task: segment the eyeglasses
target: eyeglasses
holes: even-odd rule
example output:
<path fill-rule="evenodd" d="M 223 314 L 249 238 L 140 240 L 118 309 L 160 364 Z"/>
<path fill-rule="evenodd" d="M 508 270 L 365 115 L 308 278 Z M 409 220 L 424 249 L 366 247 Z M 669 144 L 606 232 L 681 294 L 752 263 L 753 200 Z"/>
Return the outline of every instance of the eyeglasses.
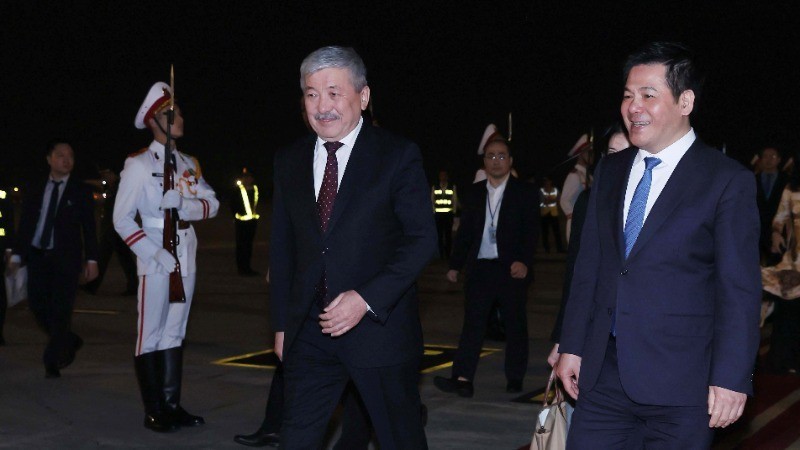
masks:
<path fill-rule="evenodd" d="M 509 158 L 509 156 L 504 154 L 494 155 L 488 155 L 488 154 L 484 156 L 485 159 L 490 160 L 498 160 L 503 161 Z"/>

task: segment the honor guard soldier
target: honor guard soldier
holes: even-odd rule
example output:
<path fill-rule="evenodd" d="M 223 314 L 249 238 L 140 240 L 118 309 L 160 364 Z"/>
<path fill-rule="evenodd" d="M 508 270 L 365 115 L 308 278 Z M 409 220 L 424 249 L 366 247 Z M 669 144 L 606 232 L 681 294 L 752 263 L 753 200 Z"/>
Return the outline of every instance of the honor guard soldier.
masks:
<path fill-rule="evenodd" d="M 251 268 L 251 261 L 253 249 L 253 243 L 258 224 L 259 214 L 257 214 L 257 208 L 259 197 L 259 191 L 252 174 L 248 172 L 247 168 L 243 168 L 241 175 L 236 181 L 236 188 L 232 194 L 231 201 L 235 222 L 236 250 L 236 262 L 239 275 L 248 276 L 255 276 L 259 274 Z"/>
<path fill-rule="evenodd" d="M 135 350 L 135 367 L 145 408 L 144 426 L 155 431 L 171 431 L 181 426 L 204 425 L 204 418 L 189 414 L 180 406 L 183 342 L 195 285 L 197 238 L 190 222 L 215 217 L 218 211 L 219 203 L 212 188 L 203 179 L 198 160 L 174 149 L 175 140 L 183 136 L 183 120 L 180 110 L 172 101 L 172 90 L 166 83 L 158 82 L 150 89 L 135 118 L 135 126 L 139 129 L 149 128 L 153 135 L 153 142 L 147 147 L 128 156 L 122 172 L 113 217 L 115 229 L 137 257 L 137 269 L 139 276 L 137 338 Z M 177 211 L 176 244 L 174 254 L 162 246 L 167 210 Z M 180 267 L 186 302 L 170 302 L 170 274 Z M 174 186 L 165 190 L 165 145 L 169 141 L 171 149 Z"/>
<path fill-rule="evenodd" d="M 449 258 L 452 245 L 452 230 L 458 201 L 457 197 L 456 186 L 449 182 L 448 172 L 442 169 L 439 173 L 439 182 L 432 187 L 431 196 L 435 214 L 438 238 L 438 245 L 440 257 L 443 259 Z"/>

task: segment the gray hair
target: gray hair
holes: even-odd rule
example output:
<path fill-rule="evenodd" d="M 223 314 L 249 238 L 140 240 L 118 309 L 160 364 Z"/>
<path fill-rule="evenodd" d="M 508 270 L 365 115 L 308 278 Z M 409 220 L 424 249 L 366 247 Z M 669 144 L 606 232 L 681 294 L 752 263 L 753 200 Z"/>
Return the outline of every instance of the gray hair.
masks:
<path fill-rule="evenodd" d="M 300 68 L 300 81 L 301 89 L 306 90 L 305 77 L 321 70 L 328 68 L 336 68 L 345 69 L 349 71 L 352 84 L 356 92 L 360 92 L 363 88 L 367 86 L 366 72 L 366 68 L 363 61 L 353 48 L 336 46 L 326 46 L 315 51 L 308 55 L 303 61 Z"/>

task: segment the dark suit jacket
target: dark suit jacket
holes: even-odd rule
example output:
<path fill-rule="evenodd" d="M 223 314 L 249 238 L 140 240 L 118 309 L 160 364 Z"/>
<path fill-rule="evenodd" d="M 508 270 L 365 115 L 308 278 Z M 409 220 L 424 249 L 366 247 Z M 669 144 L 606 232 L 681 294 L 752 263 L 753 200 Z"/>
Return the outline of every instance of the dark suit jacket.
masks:
<path fill-rule="evenodd" d="M 498 250 L 498 259 L 509 268 L 514 261 L 523 262 L 528 268 L 527 282 L 533 281 L 533 262 L 540 228 L 538 206 L 538 191 L 534 185 L 520 181 L 510 176 L 504 192 L 497 223 L 496 237 Z M 471 277 L 479 253 L 484 227 L 488 192 L 487 187 L 488 179 L 473 184 L 462 202 L 463 209 L 459 228 L 455 239 L 453 251 L 450 260 L 450 269 L 463 270 L 466 277 Z"/>
<path fill-rule="evenodd" d="M 376 313 L 376 317 L 367 314 L 356 327 L 337 339 L 338 350 L 344 362 L 354 367 L 378 367 L 398 364 L 422 355 L 422 337 L 415 280 L 437 249 L 437 240 L 428 185 L 423 170 L 420 152 L 417 146 L 384 130 L 364 123 L 352 150 L 335 202 L 327 231 L 323 236 L 317 211 L 313 180 L 313 154 L 316 136 L 309 136 L 275 155 L 275 185 L 270 245 L 271 310 L 273 330 L 285 332 L 284 353 L 287 362 L 292 356 L 292 345 L 312 307 L 315 289 L 325 267 L 329 294 L 333 295 L 350 290 L 356 290 Z"/>
<path fill-rule="evenodd" d="M 579 389 L 587 391 L 594 387 L 602 365 L 615 309 L 620 378 L 625 391 L 634 401 L 645 404 L 682 406 L 707 404 L 708 386 L 713 385 L 748 394 L 752 393 L 752 372 L 759 340 L 761 282 L 757 244 L 759 227 L 753 174 L 734 161 L 697 140 L 682 158 L 653 207 L 627 260 L 624 256 L 623 205 L 629 175 L 637 149 L 631 148 L 603 159 L 596 171 L 561 337 L 560 352 L 582 356 Z"/>
<path fill-rule="evenodd" d="M 53 250 L 59 269 L 67 273 L 74 272 L 77 276 L 86 260 L 98 260 L 98 251 L 94 213 L 94 206 L 90 187 L 71 175 L 65 187 L 57 208 L 53 229 Z M 20 255 L 24 265 L 27 260 L 40 214 L 47 214 L 42 209 L 44 191 L 47 181 L 43 179 L 40 183 L 36 183 L 25 189 L 20 220 L 14 254 Z"/>

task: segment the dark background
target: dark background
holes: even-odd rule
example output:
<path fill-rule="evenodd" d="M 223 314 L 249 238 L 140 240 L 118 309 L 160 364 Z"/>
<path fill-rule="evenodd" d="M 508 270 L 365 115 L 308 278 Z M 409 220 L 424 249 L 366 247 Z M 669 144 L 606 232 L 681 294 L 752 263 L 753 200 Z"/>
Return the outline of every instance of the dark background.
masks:
<path fill-rule="evenodd" d="M 506 134 L 508 113 L 512 111 L 515 165 L 523 177 L 550 175 L 562 180 L 570 164 L 554 169 L 582 133 L 601 129 L 617 118 L 622 86 L 620 67 L 626 55 L 645 42 L 658 39 L 682 41 L 696 51 L 708 70 L 708 83 L 692 121 L 700 137 L 716 147 L 725 144 L 729 155 L 745 162 L 763 145 L 776 145 L 788 155 L 798 150 L 797 56 L 800 42 L 797 9 L 792 2 L 679 2 L 631 1 L 601 2 L 488 2 L 440 1 L 391 3 L 360 1 L 318 3 L 309 1 L 141 2 L 13 2 L 0 0 L 0 106 L 2 110 L 0 186 L 11 186 L 45 171 L 45 143 L 56 135 L 72 141 L 79 157 L 79 174 L 90 177 L 93 167 L 121 168 L 126 155 L 150 143 L 149 132 L 134 129 L 133 118 L 149 87 L 156 81 L 169 81 L 169 65 L 175 64 L 177 97 L 186 117 L 186 135 L 178 148 L 198 157 L 210 182 L 220 191 L 230 184 L 239 166 L 247 165 L 263 185 L 270 182 L 272 153 L 306 132 L 299 114 L 299 65 L 304 56 L 322 45 L 353 45 L 366 62 L 376 117 L 384 127 L 413 139 L 422 147 L 427 172 L 432 181 L 440 167 L 448 168 L 459 183 L 470 182 L 479 162 L 475 153 L 485 126 L 492 121 Z"/>

